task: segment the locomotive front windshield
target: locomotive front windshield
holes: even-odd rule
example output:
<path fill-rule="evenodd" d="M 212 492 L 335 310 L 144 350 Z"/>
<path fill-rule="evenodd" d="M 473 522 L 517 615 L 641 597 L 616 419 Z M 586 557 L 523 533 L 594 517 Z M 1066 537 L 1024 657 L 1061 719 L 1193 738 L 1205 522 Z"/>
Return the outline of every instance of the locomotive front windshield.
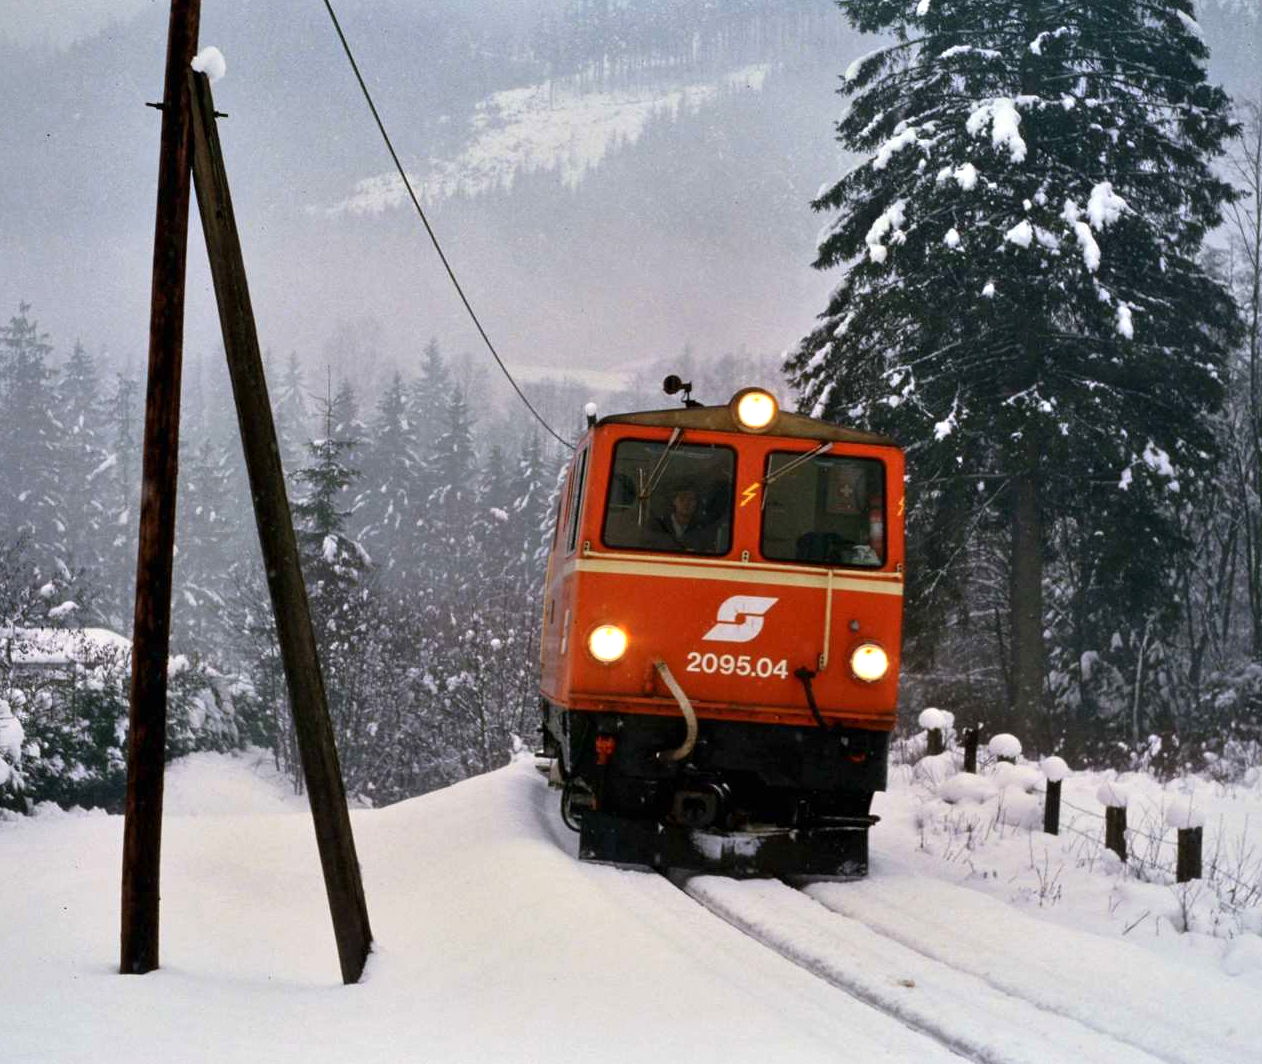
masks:
<path fill-rule="evenodd" d="M 801 453 L 775 452 L 769 456 L 766 477 L 761 550 L 765 559 L 861 567 L 878 567 L 884 563 L 885 549 L 884 469 L 881 461 L 823 454 L 804 461 Z"/>
<path fill-rule="evenodd" d="M 607 547 L 716 555 L 727 554 L 731 545 L 735 450 L 724 446 L 681 443 L 676 440 L 673 444 L 666 441 L 622 440 L 615 447 L 602 539 Z"/>

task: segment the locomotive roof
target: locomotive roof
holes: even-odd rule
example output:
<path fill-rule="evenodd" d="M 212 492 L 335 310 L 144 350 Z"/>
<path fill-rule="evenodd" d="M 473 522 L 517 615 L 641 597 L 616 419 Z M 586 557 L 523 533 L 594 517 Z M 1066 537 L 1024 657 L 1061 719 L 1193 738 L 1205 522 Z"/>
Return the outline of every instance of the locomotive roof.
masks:
<path fill-rule="evenodd" d="M 609 415 L 599 420 L 598 426 L 622 424 L 728 432 L 744 435 L 750 435 L 740 428 L 728 404 L 722 406 L 679 407 L 660 410 L 633 412 Z M 864 444 L 882 446 L 896 446 L 895 442 L 886 436 L 833 424 L 803 415 L 780 410 L 774 428 L 762 435 L 782 437 Z"/>

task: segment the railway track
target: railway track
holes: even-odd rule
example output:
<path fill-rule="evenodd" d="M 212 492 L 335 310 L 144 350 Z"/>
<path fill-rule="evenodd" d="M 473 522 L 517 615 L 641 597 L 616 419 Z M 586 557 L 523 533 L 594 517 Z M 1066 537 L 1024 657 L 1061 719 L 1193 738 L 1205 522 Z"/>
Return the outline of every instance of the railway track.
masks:
<path fill-rule="evenodd" d="M 741 880 L 682 872 L 664 878 L 710 913 L 813 978 L 846 994 L 860 1008 L 871 1008 L 957 1058 L 994 1064 L 1256 1064 L 1262 1053 L 1262 1016 L 1248 985 L 1225 978 L 1208 982 L 1202 968 L 1184 965 L 1125 941 L 1051 923 L 1004 901 L 921 872 L 887 856 L 867 879 L 843 883 L 817 881 L 796 887 L 777 880 Z M 573 837 L 562 830 L 564 846 L 574 853 Z M 854 1008 L 848 1008 L 846 1023 L 856 1025 Z"/>
<path fill-rule="evenodd" d="M 671 881 L 703 907 L 799 967 L 971 1061 L 992 1064 L 1185 1064 L 1186 1056 L 1152 1052 L 1119 1035 L 1054 1009 L 1046 1002 L 1002 988 L 944 958 L 932 957 L 861 921 L 829 908 L 824 900 L 776 880 L 733 880 L 720 877 L 675 875 Z M 851 885 L 827 885 L 837 892 Z"/>

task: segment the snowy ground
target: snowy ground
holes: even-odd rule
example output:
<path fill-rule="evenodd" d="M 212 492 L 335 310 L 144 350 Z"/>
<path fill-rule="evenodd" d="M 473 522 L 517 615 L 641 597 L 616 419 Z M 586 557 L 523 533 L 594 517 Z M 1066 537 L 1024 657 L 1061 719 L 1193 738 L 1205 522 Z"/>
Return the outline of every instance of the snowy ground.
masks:
<path fill-rule="evenodd" d="M 132 1058 L 189 1061 L 540 1061 L 564 1058 L 609 1061 L 946 1061 L 1255 1062 L 1262 1058 L 1262 945 L 1255 907 L 1231 908 L 1207 887 L 1186 903 L 1176 887 L 1135 879 L 1100 856 L 1087 814 L 1060 840 L 1005 823 L 1018 817 L 1013 794 L 943 803 L 935 783 L 897 769 L 891 793 L 880 797 L 871 876 L 865 883 L 814 885 L 803 895 L 779 884 L 695 878 L 688 889 L 724 913 L 715 916 L 659 877 L 575 863 L 574 838 L 555 817 L 556 796 L 528 762 L 395 807 L 352 813 L 377 948 L 361 985 L 341 987 L 309 815 L 259 758 L 196 756 L 171 768 L 163 851 L 162 970 L 143 977 L 116 976 L 121 817 L 54 811 L 0 822 L 0 994 L 3 1061 L 105 1061 Z M 1251 787 L 1204 786 L 1208 864 L 1214 824 L 1247 851 L 1262 851 L 1262 794 Z M 1065 782 L 1066 800 L 1093 810 L 1098 777 L 1075 776 Z M 1130 781 L 1133 808 L 1172 794 L 1142 778 Z M 731 925 L 756 926 L 770 948 Z"/>

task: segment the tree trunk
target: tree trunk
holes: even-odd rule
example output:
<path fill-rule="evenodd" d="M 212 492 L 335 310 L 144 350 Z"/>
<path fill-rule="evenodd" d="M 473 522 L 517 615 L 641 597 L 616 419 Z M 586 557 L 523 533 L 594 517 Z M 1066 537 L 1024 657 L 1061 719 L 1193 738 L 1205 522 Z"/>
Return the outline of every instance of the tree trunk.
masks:
<path fill-rule="evenodd" d="M 1043 600 L 1044 540 L 1037 478 L 1028 470 L 1014 477 L 1011 519 L 1011 554 L 1009 600 L 1014 711 L 1017 726 L 1029 729 L 1040 720 L 1045 674 L 1045 660 L 1043 638 Z"/>

